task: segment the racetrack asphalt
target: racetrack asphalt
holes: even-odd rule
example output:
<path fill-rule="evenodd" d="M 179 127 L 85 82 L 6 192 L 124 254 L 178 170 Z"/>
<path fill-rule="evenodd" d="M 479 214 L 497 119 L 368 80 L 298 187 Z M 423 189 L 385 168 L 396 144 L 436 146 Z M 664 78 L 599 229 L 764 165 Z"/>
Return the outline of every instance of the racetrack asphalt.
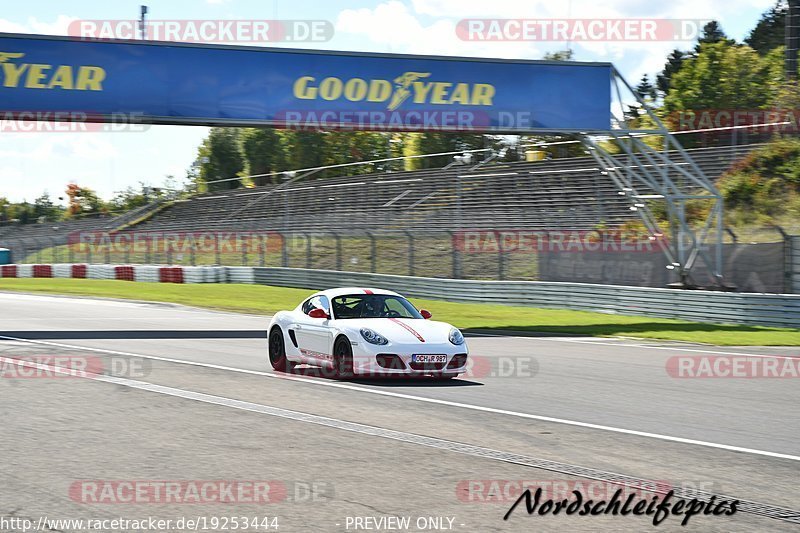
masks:
<path fill-rule="evenodd" d="M 651 516 L 528 516 L 521 505 L 506 522 L 503 518 L 517 492 L 494 498 L 479 487 L 513 488 L 522 479 L 534 485 L 582 486 L 588 477 L 613 489 L 612 474 L 765 505 L 750 505 L 733 516 L 694 516 L 684 528 L 679 517 L 668 517 L 657 530 L 706 531 L 796 530 L 800 491 L 795 481 L 800 465 L 798 378 L 675 378 L 667 370 L 677 356 L 713 357 L 737 354 L 798 358 L 797 348 L 742 348 L 584 337 L 471 335 L 467 338 L 475 361 L 471 374 L 447 383 L 426 380 L 331 380 L 303 367 L 288 375 L 272 372 L 267 360 L 265 331 L 269 317 L 218 312 L 171 305 L 6 293 L 0 294 L 0 417 L 0 451 L 5 459 L 0 490 L 0 516 L 81 518 L 147 516 L 278 516 L 281 531 L 357 531 L 355 518 L 410 516 L 413 532 L 420 517 L 450 517 L 452 531 L 643 530 L 653 527 Z M 269 504 L 87 503 L 70 496 L 70 487 L 83 480 L 271 480 L 288 488 L 285 500 Z M 57 355 L 103 362 L 101 374 L 78 379 L 37 379 L 8 374 L 14 362 Z"/>

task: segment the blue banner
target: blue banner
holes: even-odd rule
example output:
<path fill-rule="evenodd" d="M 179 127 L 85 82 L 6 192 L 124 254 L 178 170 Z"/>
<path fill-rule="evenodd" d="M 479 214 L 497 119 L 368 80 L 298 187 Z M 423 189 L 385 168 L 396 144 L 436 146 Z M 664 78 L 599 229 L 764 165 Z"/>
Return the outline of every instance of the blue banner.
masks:
<path fill-rule="evenodd" d="M 605 131 L 610 128 L 612 66 L 605 63 L 568 63 L 350 53 L 118 41 L 85 41 L 67 38 L 0 34 L 0 113 L 64 113 L 85 114 L 93 120 L 109 120 L 112 115 L 139 117 L 143 122 L 247 126 L 262 125 L 301 129 L 352 129 L 418 131 L 430 130 L 510 133 L 533 132 Z"/>

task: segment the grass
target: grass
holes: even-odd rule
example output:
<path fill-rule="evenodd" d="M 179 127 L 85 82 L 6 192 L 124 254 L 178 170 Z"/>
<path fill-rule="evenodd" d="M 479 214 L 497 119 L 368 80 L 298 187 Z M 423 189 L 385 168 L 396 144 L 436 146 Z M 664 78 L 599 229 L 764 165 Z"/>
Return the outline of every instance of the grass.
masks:
<path fill-rule="evenodd" d="M 519 331 L 571 335 L 621 336 L 726 345 L 752 346 L 763 345 L 800 346 L 800 329 L 789 329 L 749 326 L 708 324 L 656 318 L 607 314 L 578 311 L 481 304 L 456 303 L 435 300 L 411 299 L 417 307 L 427 309 L 433 313 L 435 319 L 451 323 L 462 329 L 490 332 Z M 64 279 L 1 278 L 0 290 L 105 297 L 171 303 L 254 314 L 270 314 L 283 309 L 292 309 L 313 290 L 239 284 L 189 284 L 133 283 L 124 281 Z"/>

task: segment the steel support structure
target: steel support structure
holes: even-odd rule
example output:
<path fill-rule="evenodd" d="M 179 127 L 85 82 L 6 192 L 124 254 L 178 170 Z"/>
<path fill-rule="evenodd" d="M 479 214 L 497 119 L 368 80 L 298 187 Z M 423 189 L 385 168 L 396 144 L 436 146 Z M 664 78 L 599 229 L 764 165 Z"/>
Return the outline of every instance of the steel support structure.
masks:
<path fill-rule="evenodd" d="M 603 132 L 583 132 L 577 136 L 599 165 L 601 174 L 608 176 L 619 189 L 618 193 L 629 200 L 631 210 L 636 211 L 650 234 L 650 240 L 658 240 L 666 259 L 666 268 L 676 271 L 683 286 L 695 286 L 699 281 L 692 278 L 692 271 L 700 259 L 705 264 L 713 285 L 724 288 L 722 247 L 723 231 L 723 198 L 718 190 L 646 103 L 614 68 L 612 83 L 613 92 L 611 115 L 612 130 Z M 654 127 L 646 129 L 632 127 L 624 106 L 631 101 L 637 102 L 639 118 L 647 117 Z M 669 232 L 664 232 L 653 210 L 660 204 L 666 214 Z M 687 205 L 704 214 L 702 222 L 691 224 L 687 219 Z"/>

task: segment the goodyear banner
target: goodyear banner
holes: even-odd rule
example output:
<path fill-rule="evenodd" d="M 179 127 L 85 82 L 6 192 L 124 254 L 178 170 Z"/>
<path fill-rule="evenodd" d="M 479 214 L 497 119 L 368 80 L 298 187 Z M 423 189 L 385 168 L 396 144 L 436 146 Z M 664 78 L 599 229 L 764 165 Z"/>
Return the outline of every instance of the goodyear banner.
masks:
<path fill-rule="evenodd" d="M 0 34 L 0 113 L 36 119 L 59 113 L 67 119 L 109 121 L 114 116 L 138 117 L 142 122 L 173 124 L 260 125 L 302 129 L 357 129 L 415 131 L 437 130 L 446 131 L 532 132 L 537 131 L 602 131 L 610 129 L 611 65 L 595 63 L 563 63 L 349 53 L 117 41 L 85 41 L 67 38 Z"/>

